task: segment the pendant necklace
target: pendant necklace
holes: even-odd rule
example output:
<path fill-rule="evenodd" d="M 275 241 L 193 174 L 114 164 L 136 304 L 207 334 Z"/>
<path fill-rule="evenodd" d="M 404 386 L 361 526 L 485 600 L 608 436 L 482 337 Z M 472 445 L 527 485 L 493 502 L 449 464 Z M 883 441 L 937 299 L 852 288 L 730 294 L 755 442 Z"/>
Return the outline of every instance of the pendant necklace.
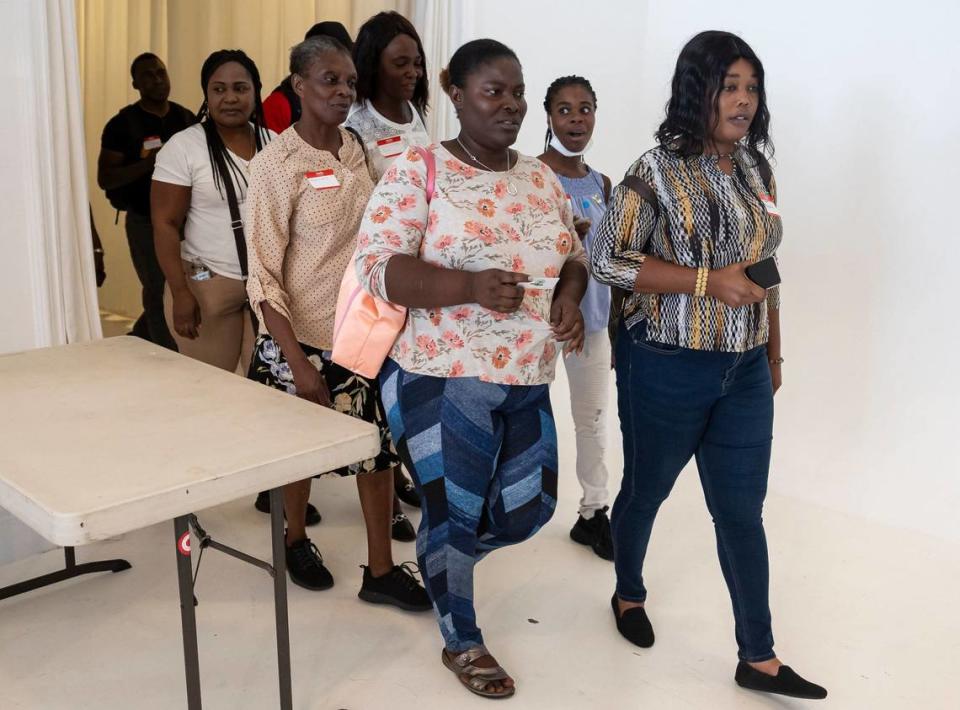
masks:
<path fill-rule="evenodd" d="M 456 140 L 459 145 L 466 154 L 477 164 L 489 171 L 494 173 L 501 172 L 505 173 L 507 181 L 507 192 L 512 196 L 518 195 L 518 189 L 512 179 L 512 168 L 510 164 L 509 148 L 506 152 L 506 159 L 507 167 L 505 171 L 497 171 L 491 168 L 481 161 L 467 149 L 458 136 Z"/>

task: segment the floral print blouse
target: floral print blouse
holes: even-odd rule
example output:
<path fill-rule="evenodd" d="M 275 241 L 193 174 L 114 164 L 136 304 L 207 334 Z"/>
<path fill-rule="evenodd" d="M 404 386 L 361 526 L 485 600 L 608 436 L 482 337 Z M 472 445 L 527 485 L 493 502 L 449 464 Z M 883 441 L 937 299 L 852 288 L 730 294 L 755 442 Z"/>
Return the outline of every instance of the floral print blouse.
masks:
<path fill-rule="evenodd" d="M 574 260 L 586 265 L 585 251 L 574 229 L 571 209 L 555 174 L 538 159 L 521 155 L 509 173 L 481 171 L 457 159 L 439 143 L 429 147 L 436 160 L 435 190 L 429 206 L 426 197 L 426 164 L 413 148 L 397 158 L 385 173 L 369 201 L 358 236 L 356 267 L 360 282 L 372 295 L 389 301 L 385 286 L 385 268 L 392 255 L 414 255 L 438 267 L 477 272 L 494 267 L 535 277 L 557 277 L 566 261 Z M 405 326 L 390 355 L 405 371 L 440 377 L 477 377 L 483 381 L 509 385 L 537 385 L 552 382 L 559 346 L 552 334 L 549 319 L 553 288 L 527 289 L 520 309 L 506 315 L 474 304 L 433 308 L 410 308 Z"/>

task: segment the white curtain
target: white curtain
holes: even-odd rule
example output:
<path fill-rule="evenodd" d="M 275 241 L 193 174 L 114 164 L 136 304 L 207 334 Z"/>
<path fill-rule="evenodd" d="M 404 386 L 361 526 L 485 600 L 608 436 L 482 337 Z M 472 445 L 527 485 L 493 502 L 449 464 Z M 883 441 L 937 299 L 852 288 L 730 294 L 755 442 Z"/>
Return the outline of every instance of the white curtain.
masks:
<path fill-rule="evenodd" d="M 32 304 L 28 319 L 17 313 L 13 326 L 17 332 L 3 332 L 3 350 L 87 341 L 101 337 L 93 260 L 86 181 L 86 164 L 73 3 L 54 0 L 4 2 L 6 22 L 17 12 L 19 24 L 5 30 L 11 34 L 2 45 L 17 73 L 4 83 L 11 97 L 7 107 L 18 106 L 7 118 L 12 134 L 4 137 L 4 152 L 13 180 L 4 186 L 5 197 L 15 203 L 13 209 L 3 209 L 5 231 L 18 241 L 24 262 L 5 265 L 21 272 L 16 279 L 30 290 L 15 294 L 17 301 Z M 4 287 L 11 288 L 10 282 L 4 278 Z"/>
<path fill-rule="evenodd" d="M 431 88 L 431 105 L 426 121 L 426 127 L 432 140 L 444 140 L 455 136 L 460 129 L 451 103 L 440 87 L 439 73 L 448 63 L 451 56 L 470 34 L 473 24 L 473 3 L 466 0 L 452 2 L 448 0 L 414 0 L 413 21 L 422 39 Z"/>

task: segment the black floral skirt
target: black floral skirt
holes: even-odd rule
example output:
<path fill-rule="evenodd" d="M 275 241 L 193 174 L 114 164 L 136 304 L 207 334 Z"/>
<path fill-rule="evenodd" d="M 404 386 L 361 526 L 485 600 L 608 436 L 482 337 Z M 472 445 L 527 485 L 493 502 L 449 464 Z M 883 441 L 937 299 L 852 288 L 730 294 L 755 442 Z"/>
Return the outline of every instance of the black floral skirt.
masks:
<path fill-rule="evenodd" d="M 401 463 L 393 447 L 391 434 L 380 398 L 379 385 L 376 379 L 369 380 L 334 363 L 319 350 L 301 343 L 301 347 L 311 363 L 317 368 L 326 383 L 335 410 L 374 424 L 378 427 L 380 433 L 381 451 L 376 457 L 318 475 L 333 474 L 347 476 L 386 470 Z M 257 339 L 247 378 L 295 395 L 296 389 L 291 369 L 279 346 L 273 338 L 267 335 L 260 335 Z"/>

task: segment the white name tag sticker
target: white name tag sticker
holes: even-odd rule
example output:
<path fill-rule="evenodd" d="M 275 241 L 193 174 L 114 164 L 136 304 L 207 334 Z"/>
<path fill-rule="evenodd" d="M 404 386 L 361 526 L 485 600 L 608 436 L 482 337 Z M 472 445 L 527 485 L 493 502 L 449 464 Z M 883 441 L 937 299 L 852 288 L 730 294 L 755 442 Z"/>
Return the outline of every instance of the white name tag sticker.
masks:
<path fill-rule="evenodd" d="M 766 194 L 762 194 L 759 196 L 768 214 L 773 216 L 782 217 L 778 207 L 771 196 Z"/>
<path fill-rule="evenodd" d="M 540 289 L 549 290 L 554 289 L 559 280 L 559 277 L 539 277 L 537 278 L 532 278 L 528 281 L 518 283 L 517 285 L 525 289 Z"/>
<path fill-rule="evenodd" d="M 336 188 L 340 188 L 340 182 L 334 173 L 334 169 L 325 169 L 325 170 L 306 172 L 305 176 L 311 187 L 317 190 L 323 190 Z"/>
<path fill-rule="evenodd" d="M 151 150 L 158 149 L 162 147 L 163 143 L 162 139 L 158 136 L 149 136 L 144 139 L 142 146 L 143 150 Z"/>
<path fill-rule="evenodd" d="M 382 157 L 387 158 L 397 157 L 405 150 L 405 146 L 402 135 L 397 135 L 381 139 L 376 142 L 377 148 Z"/>

